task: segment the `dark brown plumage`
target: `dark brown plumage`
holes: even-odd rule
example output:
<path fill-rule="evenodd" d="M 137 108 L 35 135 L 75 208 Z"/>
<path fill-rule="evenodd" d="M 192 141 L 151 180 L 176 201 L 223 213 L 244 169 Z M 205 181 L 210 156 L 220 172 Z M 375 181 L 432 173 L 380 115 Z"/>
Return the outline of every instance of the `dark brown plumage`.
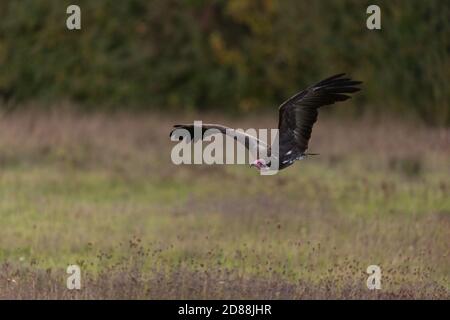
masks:
<path fill-rule="evenodd" d="M 356 92 L 361 89 L 355 86 L 362 84 L 358 81 L 354 81 L 348 78 L 343 78 L 344 74 L 339 74 L 328 78 L 296 94 L 280 105 L 279 110 L 279 122 L 278 126 L 279 132 L 279 153 L 280 169 L 284 168 L 300 158 L 306 153 L 311 135 L 313 125 L 317 121 L 318 113 L 318 108 L 340 101 L 344 101 L 350 98 L 348 94 Z"/>
<path fill-rule="evenodd" d="M 258 149 L 263 148 L 268 149 L 267 155 L 278 158 L 279 170 L 289 166 L 295 161 L 301 159 L 307 155 L 308 144 L 310 139 L 313 126 L 317 120 L 319 108 L 326 105 L 330 105 L 340 101 L 344 101 L 350 98 L 350 94 L 361 90 L 357 86 L 361 84 L 361 81 L 354 81 L 349 78 L 344 77 L 345 74 L 339 74 L 321 81 L 314 85 L 296 94 L 281 104 L 279 108 L 279 145 L 278 152 L 255 137 L 237 132 L 225 126 L 213 124 L 202 124 L 202 134 L 209 129 L 215 129 L 224 134 L 238 135 L 244 141 L 246 147 L 252 146 Z M 188 130 L 193 138 L 194 125 L 190 124 L 174 125 L 174 129 L 181 128 Z M 270 164 L 270 159 L 261 159 L 265 161 L 256 161 L 258 169 L 266 167 Z"/>

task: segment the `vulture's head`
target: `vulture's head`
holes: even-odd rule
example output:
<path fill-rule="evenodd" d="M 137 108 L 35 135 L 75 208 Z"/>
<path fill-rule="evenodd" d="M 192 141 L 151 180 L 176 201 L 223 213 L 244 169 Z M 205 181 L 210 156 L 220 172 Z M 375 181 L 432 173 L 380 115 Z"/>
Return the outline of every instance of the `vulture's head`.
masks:
<path fill-rule="evenodd" d="M 270 163 L 267 163 L 266 160 L 262 159 L 258 159 L 249 165 L 252 167 L 256 167 L 259 171 L 265 169 L 269 168 Z"/>

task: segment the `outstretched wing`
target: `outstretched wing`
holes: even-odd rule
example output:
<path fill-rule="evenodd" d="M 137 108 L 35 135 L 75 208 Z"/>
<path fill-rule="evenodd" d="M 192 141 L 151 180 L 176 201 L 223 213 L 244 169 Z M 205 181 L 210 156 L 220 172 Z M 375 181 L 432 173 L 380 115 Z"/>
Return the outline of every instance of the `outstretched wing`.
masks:
<path fill-rule="evenodd" d="M 256 156 L 263 150 L 268 150 L 267 144 L 253 136 L 248 134 L 243 131 L 230 128 L 222 125 L 216 124 L 201 124 L 201 134 L 202 138 L 215 134 L 220 132 L 221 133 L 232 137 L 240 143 L 241 143 L 251 152 Z M 179 124 L 175 125 L 173 129 L 170 134 L 171 137 L 176 129 L 183 129 L 187 130 L 190 134 L 193 140 L 194 138 L 194 130 L 196 126 L 193 124 Z"/>
<path fill-rule="evenodd" d="M 279 106 L 279 149 L 280 167 L 286 166 L 298 159 L 306 152 L 314 123 L 317 121 L 319 107 L 332 104 L 339 101 L 344 101 L 350 98 L 348 94 L 356 92 L 361 89 L 357 87 L 361 82 L 342 77 L 346 74 L 338 74 L 322 81 L 296 94 Z"/>

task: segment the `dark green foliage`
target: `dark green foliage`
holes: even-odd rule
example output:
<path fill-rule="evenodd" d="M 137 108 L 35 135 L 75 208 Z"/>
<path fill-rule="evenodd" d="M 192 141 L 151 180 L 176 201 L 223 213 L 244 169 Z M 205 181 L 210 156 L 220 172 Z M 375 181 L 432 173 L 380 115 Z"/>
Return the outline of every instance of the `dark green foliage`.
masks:
<path fill-rule="evenodd" d="M 364 90 L 357 96 L 358 108 L 345 108 L 346 112 L 394 112 L 418 117 L 429 123 L 450 124 L 450 96 L 448 88 L 450 37 L 450 3 L 446 0 L 421 1 L 417 0 L 377 1 L 382 10 L 382 31 L 369 31 L 366 27 L 366 8 L 372 2 L 359 0 L 271 1 L 245 1 L 241 0 L 219 1 L 133 0 L 127 1 L 100 0 L 94 1 L 30 0 L 2 0 L 0 4 L 0 98 L 5 101 L 19 102 L 37 99 L 46 102 L 70 100 L 90 108 L 128 108 L 133 106 L 143 108 L 217 108 L 228 111 L 244 111 L 277 105 L 303 87 L 335 73 L 346 72 L 356 79 L 364 81 Z M 82 31 L 70 31 L 65 28 L 66 8 L 70 4 L 79 4 L 82 10 Z"/>

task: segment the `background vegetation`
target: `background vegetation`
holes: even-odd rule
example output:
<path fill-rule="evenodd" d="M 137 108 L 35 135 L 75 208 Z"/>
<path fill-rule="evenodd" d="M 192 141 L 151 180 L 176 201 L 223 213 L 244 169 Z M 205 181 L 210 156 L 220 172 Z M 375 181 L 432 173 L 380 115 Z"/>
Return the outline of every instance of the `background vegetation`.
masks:
<path fill-rule="evenodd" d="M 306 85 L 327 76 L 344 71 L 365 82 L 364 91 L 358 98 L 359 108 L 340 108 L 341 112 L 357 114 L 369 111 L 373 113 L 393 113 L 419 118 L 433 124 L 450 125 L 450 95 L 448 87 L 450 40 L 450 3 L 445 0 L 416 1 L 402 0 L 377 2 L 382 10 L 382 31 L 366 30 L 366 8 L 372 1 L 349 0 L 281 1 L 264 0 L 258 1 L 231 0 L 209 1 L 142 0 L 116 1 L 7 0 L 0 3 L 0 97 L 11 107 L 18 106 L 17 102 L 41 100 L 43 106 L 63 100 L 70 100 L 87 109 L 135 108 L 146 109 L 217 109 L 229 112 L 250 111 L 260 108 L 273 107 Z M 79 4 L 82 10 L 82 31 L 68 31 L 65 26 L 66 7 L 70 4 Z"/>
<path fill-rule="evenodd" d="M 378 0 L 382 13 L 382 31 L 368 31 L 366 8 L 373 1 L 357 0 L 261 1 L 139 0 L 1 0 L 0 11 L 0 298 L 211 298 L 265 298 L 269 299 L 348 298 L 450 299 L 450 94 L 448 89 L 450 69 L 450 2 L 446 0 Z M 174 166 L 170 159 L 172 143 L 168 136 L 173 124 L 200 119 L 239 128 L 277 128 L 276 104 L 313 82 L 342 71 L 364 82 L 363 90 L 350 101 L 322 111 L 310 140 L 310 151 L 321 153 L 273 176 L 262 176 L 247 166 Z M 66 267 L 77 263 L 82 269 L 82 291 L 66 290 Z M 82 10 L 82 31 L 66 30 L 67 5 L 78 4 Z M 368 291 L 366 268 L 374 263 L 382 268 L 382 291 Z"/>
<path fill-rule="evenodd" d="M 262 176 L 247 166 L 174 166 L 170 160 L 171 145 L 166 129 L 173 123 L 172 116 L 154 114 L 150 117 L 126 114 L 77 116 L 69 113 L 33 113 L 25 112 L 0 117 L 0 277 L 0 298 L 202 298 L 253 298 L 282 299 L 345 298 L 450 299 L 450 204 L 449 131 L 389 121 L 378 122 L 368 119 L 356 122 L 321 118 L 314 132 L 311 150 L 322 152 L 320 156 L 300 162 L 274 176 Z M 257 123 L 264 127 L 272 127 L 277 120 L 272 117 L 254 117 L 245 119 L 218 118 L 216 113 L 202 118 L 245 128 Z M 82 271 L 82 291 L 67 291 L 65 269 L 71 264 L 79 264 Z M 382 291 L 369 291 L 366 286 L 366 268 L 374 263 L 382 268 Z"/>

